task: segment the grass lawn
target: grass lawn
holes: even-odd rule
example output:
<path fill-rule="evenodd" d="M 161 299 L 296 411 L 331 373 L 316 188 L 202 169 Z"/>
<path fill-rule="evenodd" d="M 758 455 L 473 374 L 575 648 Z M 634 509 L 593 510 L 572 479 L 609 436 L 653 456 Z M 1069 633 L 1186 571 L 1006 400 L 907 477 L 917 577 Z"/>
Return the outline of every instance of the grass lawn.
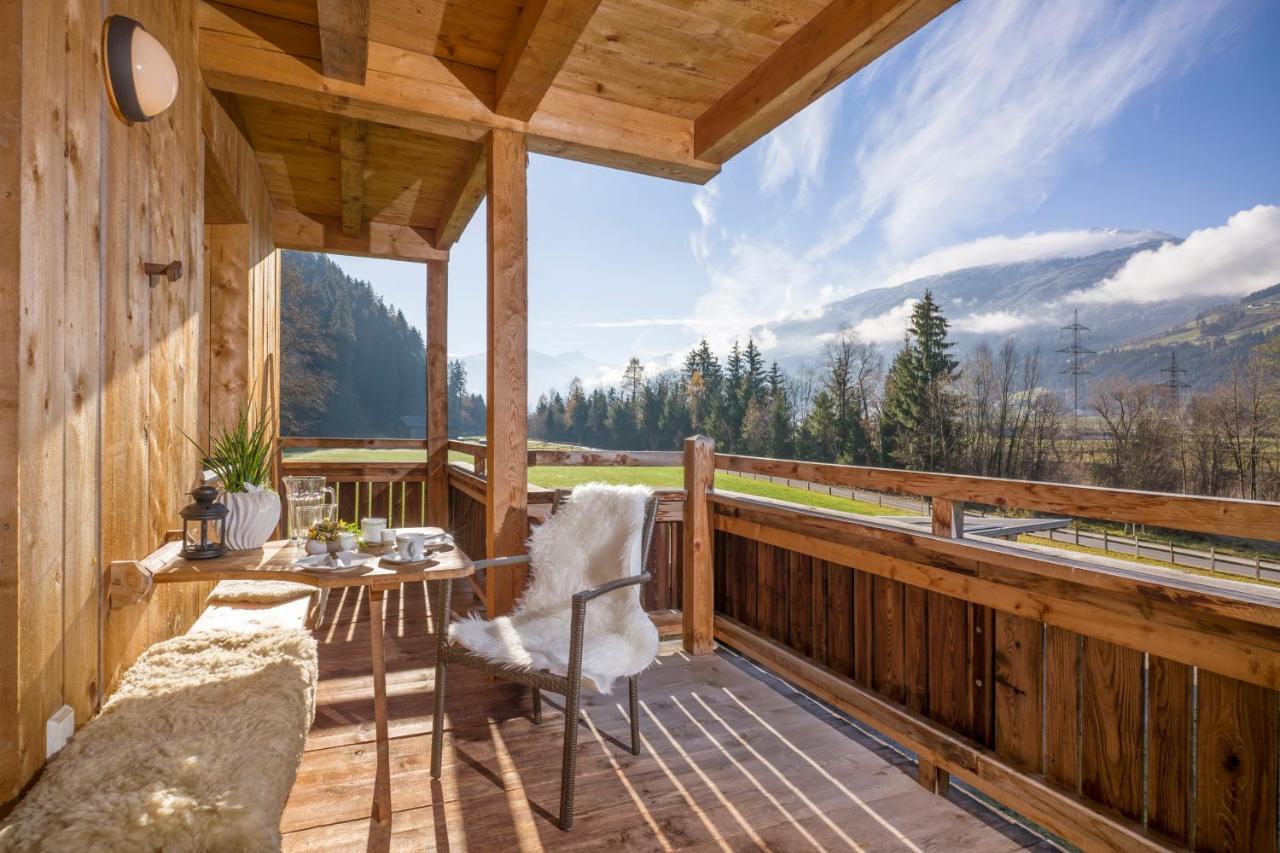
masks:
<path fill-rule="evenodd" d="M 538 466 L 529 469 L 528 477 L 531 483 L 548 488 L 569 488 L 580 483 L 593 481 L 614 484 L 640 484 L 658 488 L 684 488 L 683 469 L 679 467 L 603 467 L 581 466 L 563 467 Z M 803 489 L 744 478 L 721 472 L 716 475 L 717 490 L 783 501 L 819 508 L 872 516 L 910 515 L 902 510 L 810 491 Z"/>

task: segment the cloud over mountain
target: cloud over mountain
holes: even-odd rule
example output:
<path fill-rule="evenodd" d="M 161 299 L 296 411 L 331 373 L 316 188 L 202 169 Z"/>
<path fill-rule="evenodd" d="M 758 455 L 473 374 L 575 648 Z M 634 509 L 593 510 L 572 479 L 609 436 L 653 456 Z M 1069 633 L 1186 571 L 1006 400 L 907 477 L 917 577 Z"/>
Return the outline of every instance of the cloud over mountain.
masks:
<path fill-rule="evenodd" d="M 1088 304 L 1131 303 L 1149 303 L 1189 297 L 1239 297 L 1280 282 L 1280 206 L 1259 205 L 1232 215 L 1224 225 L 1195 231 L 1180 243 L 1169 242 L 1131 257 L 1122 268 L 1096 286 L 1073 296 L 1073 300 Z"/>

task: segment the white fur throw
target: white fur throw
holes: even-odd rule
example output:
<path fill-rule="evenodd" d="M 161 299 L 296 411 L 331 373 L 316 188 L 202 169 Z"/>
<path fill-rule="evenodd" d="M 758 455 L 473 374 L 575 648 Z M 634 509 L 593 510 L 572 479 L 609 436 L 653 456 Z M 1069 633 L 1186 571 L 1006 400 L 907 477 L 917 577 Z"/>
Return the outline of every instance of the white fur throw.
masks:
<path fill-rule="evenodd" d="M 89 722 L 51 762 L 40 780 L 0 829 L 1 851 L 138 851 L 279 850 L 279 821 L 294 778 L 312 718 L 317 667 L 316 644 L 303 630 L 277 630 L 263 633 L 213 632 L 177 637 L 153 646 L 138 659 L 97 718 Z"/>
<path fill-rule="evenodd" d="M 316 587 L 305 584 L 286 581 L 256 580 L 223 580 L 216 585 L 206 599 L 206 603 L 276 603 L 314 594 L 318 591 Z"/>
<path fill-rule="evenodd" d="M 532 569 L 530 581 L 511 615 L 489 620 L 466 618 L 451 626 L 450 639 L 491 661 L 529 669 L 545 669 L 560 675 L 567 674 L 570 642 L 571 600 L 574 593 L 641 572 L 641 541 L 645 504 L 651 490 L 640 486 L 621 487 L 594 483 L 577 486 L 567 504 L 535 530 L 529 542 Z M 603 595 L 587 604 L 582 672 L 603 693 L 610 693 L 615 680 L 639 673 L 651 664 L 657 652 L 659 634 L 641 604 L 638 585 Z"/>

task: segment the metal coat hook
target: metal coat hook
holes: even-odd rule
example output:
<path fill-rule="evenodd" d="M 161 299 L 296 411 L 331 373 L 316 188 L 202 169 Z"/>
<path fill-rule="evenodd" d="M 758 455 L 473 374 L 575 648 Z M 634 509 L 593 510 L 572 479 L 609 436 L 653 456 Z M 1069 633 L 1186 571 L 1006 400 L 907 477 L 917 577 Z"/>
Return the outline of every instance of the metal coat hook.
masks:
<path fill-rule="evenodd" d="M 151 278 L 150 286 L 155 287 L 157 283 L 156 279 L 160 276 L 164 276 L 171 282 L 179 280 L 182 276 L 183 270 L 181 261 L 174 260 L 168 264 L 154 263 L 143 263 L 144 272 Z"/>

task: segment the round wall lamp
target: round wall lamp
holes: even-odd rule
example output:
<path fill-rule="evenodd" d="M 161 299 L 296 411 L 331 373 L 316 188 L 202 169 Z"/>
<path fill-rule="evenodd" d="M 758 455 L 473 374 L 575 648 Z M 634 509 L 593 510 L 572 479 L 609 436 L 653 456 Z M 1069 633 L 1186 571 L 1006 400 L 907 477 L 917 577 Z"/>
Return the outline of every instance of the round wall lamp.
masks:
<path fill-rule="evenodd" d="M 104 21 L 102 36 L 102 57 L 105 86 L 111 107 L 118 117 L 127 124 L 149 121 L 170 107 L 176 98 L 178 87 L 178 73 L 173 59 L 164 47 L 135 20 L 115 14 Z"/>

